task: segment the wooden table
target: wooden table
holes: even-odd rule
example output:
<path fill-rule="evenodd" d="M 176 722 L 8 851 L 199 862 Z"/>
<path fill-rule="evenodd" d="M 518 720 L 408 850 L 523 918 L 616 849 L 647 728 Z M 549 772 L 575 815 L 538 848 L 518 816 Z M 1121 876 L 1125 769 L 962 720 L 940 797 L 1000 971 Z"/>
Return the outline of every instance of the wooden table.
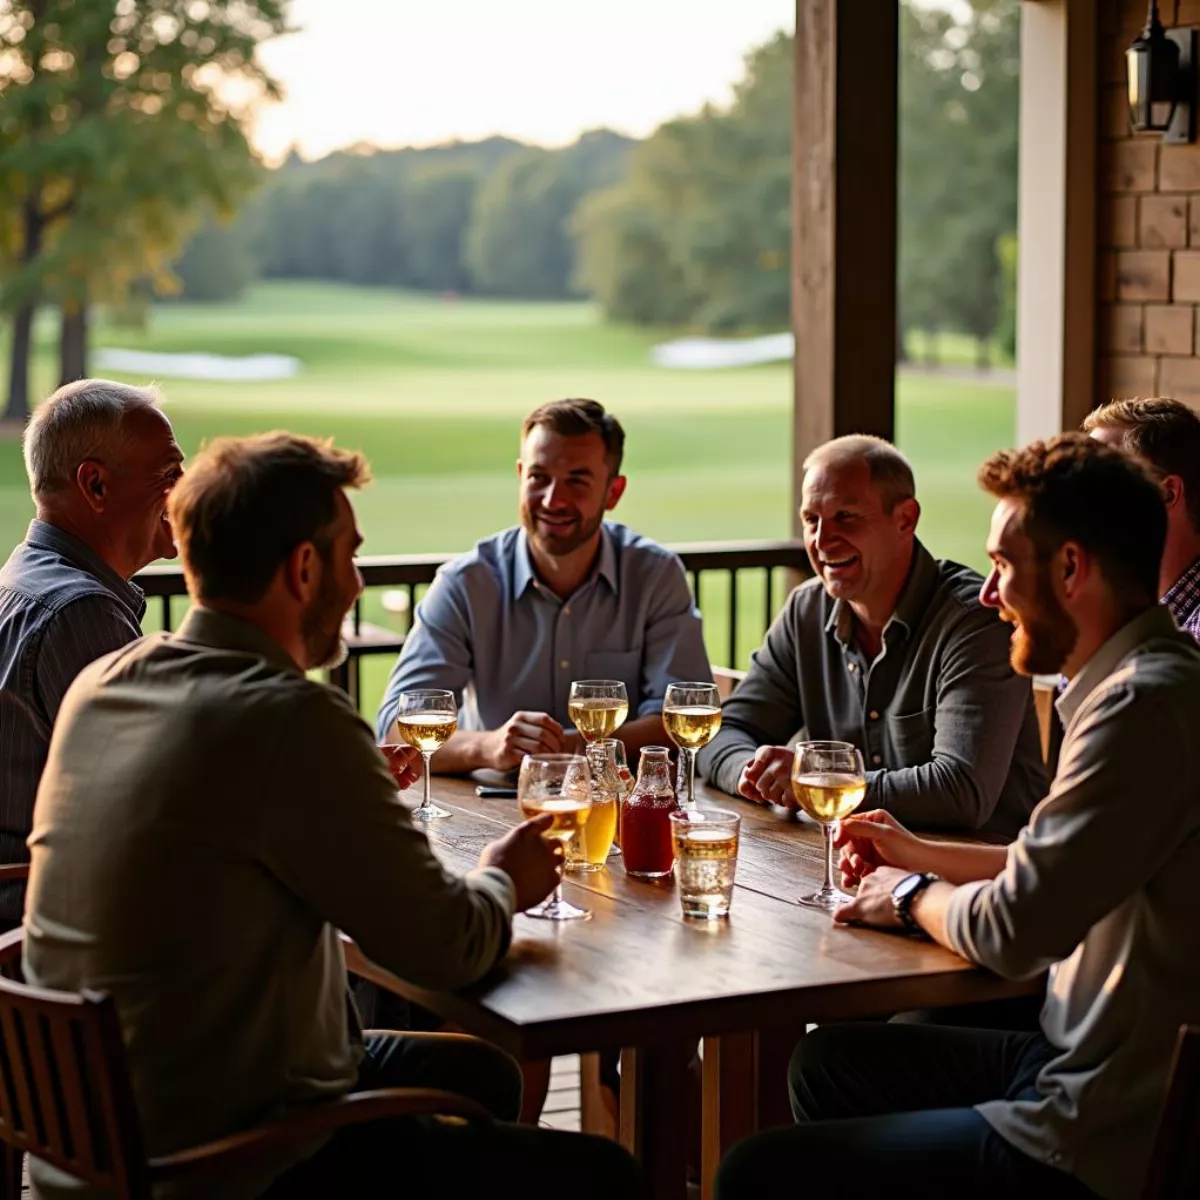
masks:
<path fill-rule="evenodd" d="M 787 1056 L 808 1022 L 882 1016 L 901 1010 L 990 1000 L 1031 993 L 1037 984 L 1003 982 L 929 942 L 874 931 L 833 926 L 827 915 L 797 906 L 795 896 L 815 888 L 822 876 L 820 831 L 777 812 L 701 789 L 700 806 L 737 810 L 744 820 L 730 919 L 701 924 L 683 919 L 674 881 L 640 881 L 627 876 L 618 858 L 599 874 L 566 876 L 566 897 L 592 910 L 592 920 L 560 923 L 517 916 L 507 960 L 478 985 L 457 993 L 429 992 L 365 962 L 352 945 L 347 948 L 350 968 L 524 1059 L 613 1048 L 622 1049 L 621 1139 L 639 1158 L 655 1200 L 681 1200 L 685 1194 L 686 1126 L 683 1113 L 687 1065 L 698 1039 L 703 1041 L 703 1192 L 707 1199 L 719 1157 L 737 1140 L 756 1129 L 791 1121 L 786 1094 Z M 455 815 L 430 825 L 430 840 L 439 858 L 453 871 L 468 871 L 485 845 L 520 819 L 515 800 L 480 800 L 471 780 L 436 778 L 433 796 Z"/>

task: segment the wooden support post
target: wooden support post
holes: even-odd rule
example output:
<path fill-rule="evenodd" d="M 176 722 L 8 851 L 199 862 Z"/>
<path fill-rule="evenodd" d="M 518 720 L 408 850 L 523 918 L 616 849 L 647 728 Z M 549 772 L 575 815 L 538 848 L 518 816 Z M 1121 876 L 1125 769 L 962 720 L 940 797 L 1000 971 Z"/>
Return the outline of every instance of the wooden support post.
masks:
<path fill-rule="evenodd" d="M 801 534 L 797 513 L 804 457 L 816 446 L 833 437 L 858 432 L 894 437 L 894 383 L 896 348 L 898 0 L 796 0 L 793 214 L 794 453 L 793 533 Z"/>
<path fill-rule="evenodd" d="M 686 1195 L 687 1139 L 686 1101 L 688 1064 L 694 1048 L 693 1042 L 678 1043 L 668 1042 L 649 1047 L 622 1050 L 621 1058 L 620 1141 L 640 1162 L 647 1195 L 659 1200 L 684 1200 Z"/>

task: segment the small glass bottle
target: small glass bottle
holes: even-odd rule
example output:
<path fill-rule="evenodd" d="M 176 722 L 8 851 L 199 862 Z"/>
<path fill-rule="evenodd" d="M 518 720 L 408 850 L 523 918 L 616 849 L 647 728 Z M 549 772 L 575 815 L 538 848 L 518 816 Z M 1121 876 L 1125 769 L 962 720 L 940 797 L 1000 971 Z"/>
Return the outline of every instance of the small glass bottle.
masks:
<path fill-rule="evenodd" d="M 592 806 L 587 820 L 568 848 L 569 868 L 577 871 L 592 872 L 602 869 L 609 855 L 616 833 L 623 788 L 618 772 L 613 747 L 622 744 L 614 740 L 603 740 L 587 745 L 586 756 L 591 774 L 592 790 Z M 572 858 L 571 849 L 578 842 L 577 856 Z"/>
<path fill-rule="evenodd" d="M 671 874 L 674 858 L 674 849 L 669 814 L 679 809 L 671 776 L 667 746 L 647 746 L 642 749 L 637 780 L 631 793 L 621 806 L 620 843 L 627 873 L 640 878 L 658 878 Z"/>

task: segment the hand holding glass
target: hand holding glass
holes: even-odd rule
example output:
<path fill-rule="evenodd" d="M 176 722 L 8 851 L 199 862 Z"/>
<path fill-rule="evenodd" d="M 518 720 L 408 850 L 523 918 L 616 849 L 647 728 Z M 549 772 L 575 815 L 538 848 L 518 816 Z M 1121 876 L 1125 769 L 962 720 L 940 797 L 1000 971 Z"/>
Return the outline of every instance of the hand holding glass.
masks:
<path fill-rule="evenodd" d="M 610 738 L 626 719 L 629 705 L 625 683 L 615 680 L 585 680 L 572 682 L 568 700 L 568 715 L 586 743 L 591 743 Z"/>
<path fill-rule="evenodd" d="M 852 898 L 834 885 L 832 825 L 855 811 L 863 801 L 866 788 L 865 774 L 861 754 L 851 743 L 831 741 L 800 742 L 795 749 L 792 773 L 792 789 L 799 807 L 814 820 L 821 824 L 824 841 L 825 877 L 822 887 L 815 892 L 798 898 L 801 905 L 832 911 Z"/>
<path fill-rule="evenodd" d="M 663 724 L 669 738 L 679 749 L 678 784 L 685 784 L 684 806 L 688 811 L 695 808 L 694 789 L 695 753 L 710 741 L 721 728 L 721 701 L 715 684 L 699 682 L 686 682 L 670 684 L 666 690 L 662 715 Z"/>
<path fill-rule="evenodd" d="M 590 814 L 592 800 L 590 776 L 586 758 L 574 755 L 553 754 L 549 755 L 525 755 L 520 769 L 517 788 L 519 809 L 524 817 L 531 818 L 544 814 L 553 814 L 553 825 L 543 836 L 560 840 L 564 846 L 585 825 Z M 588 919 L 592 913 L 563 900 L 561 879 L 551 897 L 525 913 L 530 917 L 554 920 Z"/>
<path fill-rule="evenodd" d="M 421 752 L 423 763 L 424 790 L 422 803 L 411 814 L 415 821 L 427 821 L 451 817 L 450 812 L 430 802 L 430 761 L 433 753 L 443 745 L 457 729 L 457 704 L 453 693 L 445 690 L 424 689 L 401 693 L 397 717 L 397 726 L 401 738 Z"/>

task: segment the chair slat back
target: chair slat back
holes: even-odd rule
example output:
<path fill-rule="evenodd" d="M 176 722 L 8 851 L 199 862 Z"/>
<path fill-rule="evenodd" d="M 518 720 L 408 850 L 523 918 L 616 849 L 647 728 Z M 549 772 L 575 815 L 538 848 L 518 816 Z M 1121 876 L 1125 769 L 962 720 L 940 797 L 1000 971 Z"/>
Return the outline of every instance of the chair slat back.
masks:
<path fill-rule="evenodd" d="M 26 985 L 21 976 L 22 929 L 0 937 L 0 1137 L 8 1146 L 43 1160 L 93 1186 L 135 1200 L 150 1196 L 146 1159 L 116 1008 L 110 996 L 94 992 L 62 993 Z"/>
<path fill-rule="evenodd" d="M 1165 1100 L 1145 1185 L 1141 1200 L 1191 1200 L 1200 1195 L 1200 1026 L 1184 1026 L 1180 1031 Z"/>

